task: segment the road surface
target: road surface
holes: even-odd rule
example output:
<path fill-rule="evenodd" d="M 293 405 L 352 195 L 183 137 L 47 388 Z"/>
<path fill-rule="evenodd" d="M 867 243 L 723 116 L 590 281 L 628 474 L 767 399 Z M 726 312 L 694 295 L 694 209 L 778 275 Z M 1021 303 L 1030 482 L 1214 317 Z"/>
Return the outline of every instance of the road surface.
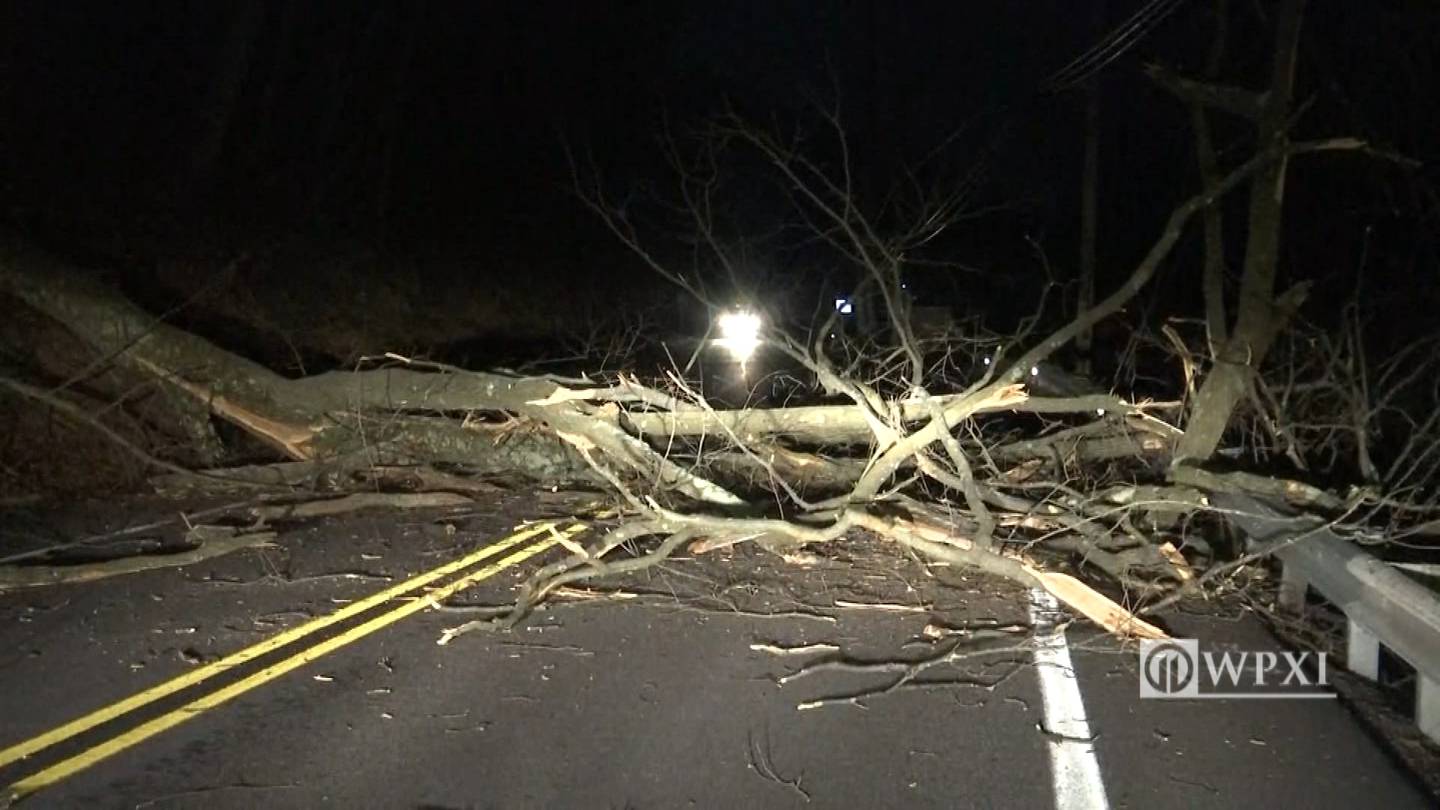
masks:
<path fill-rule="evenodd" d="M 1021 807 L 1025 808 L 1428 807 L 1435 803 L 1334 700 L 1139 700 L 1136 657 L 1074 622 L 1039 661 L 1027 635 L 1009 629 L 1034 620 L 1027 593 L 977 577 L 940 591 L 911 563 L 900 564 L 858 541 L 788 564 L 757 550 L 735 550 L 733 559 L 680 561 L 623 587 L 632 599 L 564 597 L 514 632 L 476 631 L 437 645 L 443 633 L 472 617 L 431 607 L 437 589 L 469 577 L 455 601 L 503 604 L 529 571 L 563 552 L 548 529 L 513 539 L 524 518 L 547 518 L 584 536 L 563 510 L 507 494 L 473 508 L 426 513 L 353 515 L 284 530 L 276 547 L 243 552 L 202 564 L 79 585 L 0 594 L 0 743 L 0 777 L 23 807 L 166 808 L 718 808 Z M 1275 642 L 1249 618 L 1167 616 L 1171 630 L 1255 650 Z M 922 658 L 951 644 L 965 659 L 919 673 L 915 682 L 879 695 L 896 673 L 849 665 L 779 682 L 818 661 L 882 662 Z M 407 591 L 408 580 L 446 571 Z"/>

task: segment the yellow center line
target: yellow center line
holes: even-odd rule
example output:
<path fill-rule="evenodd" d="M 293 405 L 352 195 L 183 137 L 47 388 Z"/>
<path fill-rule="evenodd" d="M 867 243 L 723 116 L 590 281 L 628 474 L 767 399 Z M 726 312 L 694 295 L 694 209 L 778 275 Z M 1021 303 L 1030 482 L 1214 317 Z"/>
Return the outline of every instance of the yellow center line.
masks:
<path fill-rule="evenodd" d="M 8 791 L 10 801 L 14 802 L 36 791 L 54 784 L 84 769 L 253 689 L 398 621 L 495 574 L 557 545 L 561 537 L 571 537 L 588 528 L 581 524 L 559 532 L 434 591 L 425 599 L 414 599 L 326 640 L 304 649 L 294 655 L 151 720 L 9 786 Z"/>
<path fill-rule="evenodd" d="M 335 612 L 298 626 L 166 682 L 104 707 L 30 739 L 0 750 L 0 769 L 8 765 L 155 701 L 180 691 L 325 628 L 365 612 L 383 603 L 504 552 L 537 535 L 554 530 L 554 522 L 542 522 L 534 525 L 464 557 L 353 603 Z"/>

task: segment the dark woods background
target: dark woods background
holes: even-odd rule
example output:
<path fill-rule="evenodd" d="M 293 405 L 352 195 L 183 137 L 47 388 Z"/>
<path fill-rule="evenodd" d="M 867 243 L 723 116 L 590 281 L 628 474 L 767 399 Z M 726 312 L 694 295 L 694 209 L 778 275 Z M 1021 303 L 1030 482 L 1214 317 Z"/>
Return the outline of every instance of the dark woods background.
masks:
<path fill-rule="evenodd" d="M 917 182 L 939 188 L 970 183 L 970 215 L 932 248 L 945 265 L 921 279 L 928 296 L 1003 323 L 1029 310 L 1044 280 L 1042 255 L 1059 283 L 1075 274 L 1084 86 L 1049 88 L 1046 81 L 1142 6 L 1136 2 L 757 2 L 753 3 L 371 2 L 84 3 L 6 2 L 0 22 L 0 177 L 6 223 L 61 255 L 87 263 L 156 311 L 178 306 L 178 322 L 282 368 L 312 370 L 383 350 L 455 355 L 455 345 L 525 344 L 618 312 L 676 311 L 676 298 L 575 200 L 564 145 L 595 164 L 609 191 L 669 259 L 692 263 L 683 223 L 654 199 L 672 187 L 659 136 L 668 131 L 678 142 L 727 105 L 758 123 L 808 133 L 807 148 L 821 162 L 837 157 L 815 111 L 839 104 L 863 203 L 876 204 L 915 166 Z M 1425 163 L 1418 171 L 1351 154 L 1302 159 L 1292 166 L 1284 265 L 1289 276 L 1320 282 L 1305 317 L 1325 324 L 1358 289 L 1390 346 L 1435 317 L 1439 204 L 1435 195 L 1439 13 L 1433 3 L 1313 0 L 1306 17 L 1298 84 L 1298 136 L 1356 135 Z M 1138 260 L 1174 203 L 1198 189 L 1188 111 L 1140 73 L 1147 61 L 1198 73 L 1216 30 L 1213 2 L 1187 0 L 1147 36 L 1094 74 L 1102 93 L 1099 282 L 1102 293 Z M 726 200 L 734 237 L 748 239 L 746 293 L 829 273 L 825 253 L 775 231 L 785 216 L 782 189 L 738 153 Z M 1258 89 L 1267 77 L 1270 35 L 1267 2 L 1231 1 L 1223 80 Z M 1145 301 L 1151 319 L 1197 315 L 1199 238 L 1191 233 Z M 1248 127 L 1217 121 L 1222 157 L 1233 163 L 1249 155 Z M 1229 203 L 1230 227 L 1243 229 L 1243 198 Z"/>

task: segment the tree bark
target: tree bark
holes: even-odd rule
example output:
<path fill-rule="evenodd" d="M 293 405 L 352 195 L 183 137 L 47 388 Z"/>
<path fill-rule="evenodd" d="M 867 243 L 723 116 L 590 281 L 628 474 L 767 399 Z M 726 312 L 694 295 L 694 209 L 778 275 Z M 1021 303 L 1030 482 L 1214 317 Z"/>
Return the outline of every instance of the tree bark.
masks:
<path fill-rule="evenodd" d="M 1224 296 L 1226 266 L 1223 221 L 1223 208 L 1213 205 L 1203 214 L 1204 256 L 1202 286 L 1206 315 L 1207 343 L 1212 359 L 1220 356 L 1222 346 L 1228 341 L 1229 327 Z M 1221 174 L 1205 103 L 1198 97 L 1189 101 L 1196 141 L 1198 169 L 1203 188 L 1210 189 L 1219 182 Z M 1228 13 L 1227 0 L 1215 0 L 1216 28 L 1205 71 L 1205 78 L 1212 82 L 1218 78 L 1226 50 L 1228 35 Z"/>
<path fill-rule="evenodd" d="M 1283 0 L 1279 8 L 1271 82 L 1260 113 L 1258 143 L 1262 152 L 1277 149 L 1279 157 L 1260 169 L 1251 182 L 1248 235 L 1236 325 L 1200 390 L 1186 432 L 1177 449 L 1177 462 L 1206 460 L 1215 451 L 1237 405 L 1247 392 L 1253 372 L 1258 369 L 1284 322 L 1304 298 L 1305 288 L 1295 287 L 1280 302 L 1274 299 L 1279 256 L 1286 171 L 1288 163 L 1287 131 L 1304 0 Z"/>

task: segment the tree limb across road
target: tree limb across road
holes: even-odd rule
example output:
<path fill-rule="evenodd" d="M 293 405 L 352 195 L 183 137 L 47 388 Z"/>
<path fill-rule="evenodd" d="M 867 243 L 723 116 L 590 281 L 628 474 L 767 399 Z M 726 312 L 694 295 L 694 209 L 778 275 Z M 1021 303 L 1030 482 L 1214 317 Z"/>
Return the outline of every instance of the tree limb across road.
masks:
<path fill-rule="evenodd" d="M 155 317 L 89 275 L 8 232 L 0 234 L 0 291 L 67 329 L 102 364 L 153 385 L 199 436 L 218 418 L 269 450 L 276 464 L 206 471 L 191 482 L 175 463 L 141 451 L 142 462 L 165 470 L 161 488 L 207 486 L 331 494 L 376 487 L 385 470 L 412 469 L 418 485 L 463 499 L 467 481 L 501 477 L 551 487 L 579 485 L 602 491 L 614 502 L 619 520 L 591 544 L 538 571 L 503 622 L 513 624 L 558 587 L 661 563 L 684 548 L 699 554 L 750 541 L 784 554 L 861 531 L 939 567 L 967 567 L 1050 593 L 1117 635 L 1155 638 L 1165 633 L 1064 569 L 1095 575 L 1131 604 L 1156 599 L 1191 581 L 1189 523 L 1204 524 L 1206 488 L 1278 489 L 1271 479 L 1204 472 L 1247 387 L 1261 395 L 1259 361 L 1288 323 L 1247 305 L 1194 392 L 1200 365 L 1177 332 L 1168 331 L 1169 348 L 1184 356 L 1184 382 L 1164 401 L 1135 400 L 1113 385 L 1071 396 L 1043 397 L 1030 388 L 1041 366 L 1106 319 L 1120 317 L 1156 277 L 1195 218 L 1247 186 L 1252 194 L 1252 254 L 1244 286 L 1264 288 L 1264 312 L 1292 312 L 1302 297 L 1273 299 L 1263 274 L 1272 272 L 1286 162 L 1294 155 L 1363 149 L 1349 137 L 1291 143 L 1285 135 L 1280 95 L 1259 96 L 1264 137 L 1255 153 L 1227 170 L 1209 164 L 1203 188 L 1176 204 L 1149 249 L 1110 292 L 1039 333 L 1045 303 L 1014 335 L 988 343 L 983 367 L 956 359 L 977 344 L 954 328 L 934 337 L 917 327 L 904 279 L 908 269 L 964 212 L 964 192 L 921 193 L 909 205 L 868 208 L 853 186 L 849 142 L 836 110 L 820 113 L 837 162 L 821 163 L 794 139 L 726 113 L 699 132 L 693 152 L 666 141 L 679 188 L 665 210 L 683 212 L 722 276 L 736 279 L 744 250 L 727 243 L 713 177 L 733 149 L 768 168 L 784 190 L 793 226 L 846 266 L 883 321 L 865 336 L 838 329 L 839 308 L 808 329 L 773 324 L 757 338 L 815 382 L 818 394 L 795 406 L 717 408 L 677 362 L 668 374 L 642 380 L 635 370 L 564 377 L 474 370 L 390 353 L 346 368 L 292 378 Z M 608 192 L 597 168 L 573 162 L 578 197 L 646 268 L 710 308 L 724 297 L 687 269 L 669 266 Z M 95 429 L 97 437 L 118 435 L 76 407 L 54 405 L 56 391 L 26 380 L 8 388 Z M 1266 423 L 1298 459 L 1303 424 L 1287 428 L 1281 408 Z M 1281 20 L 1275 81 L 1293 55 L 1296 20 Z M 1346 421 L 1363 440 L 1370 428 L 1352 410 Z M 1410 489 L 1397 500 L 1429 515 Z M 1378 469 L 1366 444 L 1360 454 L 1374 478 Z"/>

